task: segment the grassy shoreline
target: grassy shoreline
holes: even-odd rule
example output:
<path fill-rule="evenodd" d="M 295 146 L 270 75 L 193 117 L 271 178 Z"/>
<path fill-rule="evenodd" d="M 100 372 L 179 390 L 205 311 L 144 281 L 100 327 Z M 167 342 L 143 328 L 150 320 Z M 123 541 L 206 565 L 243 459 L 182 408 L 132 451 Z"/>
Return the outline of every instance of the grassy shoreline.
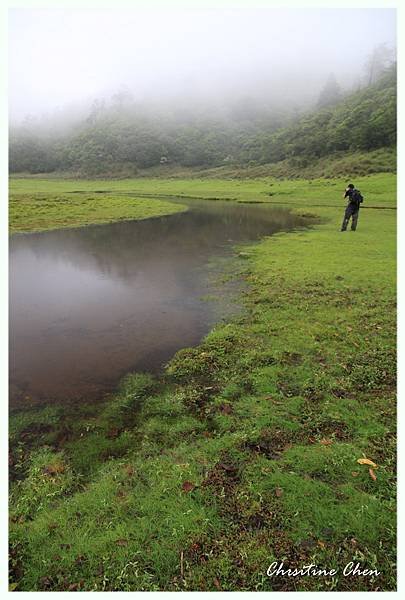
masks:
<path fill-rule="evenodd" d="M 9 216 L 9 234 L 37 232 L 65 228 L 82 227 L 92 225 L 105 224 L 118 221 L 135 220 L 140 220 L 168 215 L 187 210 L 187 207 L 154 198 L 138 198 L 131 196 L 122 196 L 84 192 L 71 194 L 62 192 L 54 193 L 49 191 L 39 192 L 26 191 L 19 180 L 17 188 L 23 188 L 21 192 L 16 190 L 12 182 L 10 187 Z"/>
<path fill-rule="evenodd" d="M 395 590 L 395 335 L 396 331 L 395 284 L 396 215 L 394 210 L 361 210 L 358 232 L 339 233 L 342 181 L 201 181 L 133 181 L 114 183 L 121 191 L 228 198 L 243 201 L 281 203 L 295 210 L 320 216 L 323 222 L 309 230 L 278 234 L 244 249 L 240 267 L 249 285 L 244 295 L 244 313 L 215 328 L 198 347 L 179 351 L 158 380 L 147 374 L 129 374 L 102 411 L 84 407 L 81 414 L 64 414 L 60 407 L 16 414 L 11 422 L 13 484 L 11 488 L 10 528 L 12 589 L 27 590 Z M 395 208 L 395 176 L 377 174 L 355 182 L 366 196 L 366 205 Z M 294 569 L 310 563 L 339 572 L 335 577 L 266 577 L 266 569 L 274 560 Z M 343 576 L 342 569 L 351 561 L 371 570 L 378 569 L 380 576 Z M 363 457 L 378 465 L 359 464 Z"/>

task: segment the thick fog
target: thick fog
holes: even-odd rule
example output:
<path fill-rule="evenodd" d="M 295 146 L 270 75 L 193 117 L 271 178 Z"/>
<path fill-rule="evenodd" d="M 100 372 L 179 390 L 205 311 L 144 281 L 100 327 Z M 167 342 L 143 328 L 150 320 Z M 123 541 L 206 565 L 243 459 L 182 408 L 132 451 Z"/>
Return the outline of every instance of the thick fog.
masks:
<path fill-rule="evenodd" d="M 314 100 L 330 74 L 334 74 L 342 89 L 349 89 L 363 78 L 365 61 L 375 47 L 385 43 L 390 49 L 395 47 L 395 9 L 328 9 L 220 8 L 200 9 L 183 7 L 169 9 L 11 9 L 9 23 L 9 93 L 11 122 L 18 122 L 28 114 L 36 116 L 89 106 L 95 98 L 107 98 L 122 90 L 129 91 L 135 100 L 167 104 L 175 102 L 225 103 L 236 98 L 264 98 L 275 104 L 294 103 L 301 106 Z"/>

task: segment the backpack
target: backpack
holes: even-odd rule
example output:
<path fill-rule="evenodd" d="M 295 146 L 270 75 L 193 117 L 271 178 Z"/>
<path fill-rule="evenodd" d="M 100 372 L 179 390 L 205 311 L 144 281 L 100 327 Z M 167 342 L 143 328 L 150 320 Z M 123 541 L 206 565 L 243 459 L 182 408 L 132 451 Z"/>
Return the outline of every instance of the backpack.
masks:
<path fill-rule="evenodd" d="M 354 188 L 350 198 L 350 202 L 354 204 L 358 207 L 361 205 L 359 204 L 363 202 L 363 197 L 359 190 L 355 189 Z"/>

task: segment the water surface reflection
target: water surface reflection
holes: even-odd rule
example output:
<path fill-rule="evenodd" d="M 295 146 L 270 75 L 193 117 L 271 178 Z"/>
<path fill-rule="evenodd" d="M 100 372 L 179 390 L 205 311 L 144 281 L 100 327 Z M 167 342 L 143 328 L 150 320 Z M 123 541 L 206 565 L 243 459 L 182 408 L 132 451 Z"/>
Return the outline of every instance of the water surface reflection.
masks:
<path fill-rule="evenodd" d="M 201 297 L 211 292 L 206 265 L 210 258 L 231 252 L 233 244 L 255 240 L 262 236 L 303 224 L 303 220 L 282 209 L 253 205 L 206 201 L 191 204 L 188 212 L 154 219 L 35 234 L 14 236 L 10 242 L 10 387 L 11 405 L 16 406 L 25 398 L 55 401 L 94 397 L 111 388 L 123 374 L 131 370 L 152 370 L 161 366 L 177 349 L 198 343 L 218 316 L 212 303 L 204 301 Z"/>

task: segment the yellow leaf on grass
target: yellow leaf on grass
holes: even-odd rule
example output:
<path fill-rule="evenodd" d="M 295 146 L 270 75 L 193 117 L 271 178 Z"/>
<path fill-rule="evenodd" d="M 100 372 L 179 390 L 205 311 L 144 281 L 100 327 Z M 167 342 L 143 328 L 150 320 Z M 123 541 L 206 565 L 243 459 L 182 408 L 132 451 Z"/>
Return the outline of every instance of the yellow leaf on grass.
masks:
<path fill-rule="evenodd" d="M 357 463 L 362 464 L 368 465 L 376 468 L 377 466 L 374 462 L 369 459 L 365 458 L 359 458 L 358 460 L 357 458 Z"/>

